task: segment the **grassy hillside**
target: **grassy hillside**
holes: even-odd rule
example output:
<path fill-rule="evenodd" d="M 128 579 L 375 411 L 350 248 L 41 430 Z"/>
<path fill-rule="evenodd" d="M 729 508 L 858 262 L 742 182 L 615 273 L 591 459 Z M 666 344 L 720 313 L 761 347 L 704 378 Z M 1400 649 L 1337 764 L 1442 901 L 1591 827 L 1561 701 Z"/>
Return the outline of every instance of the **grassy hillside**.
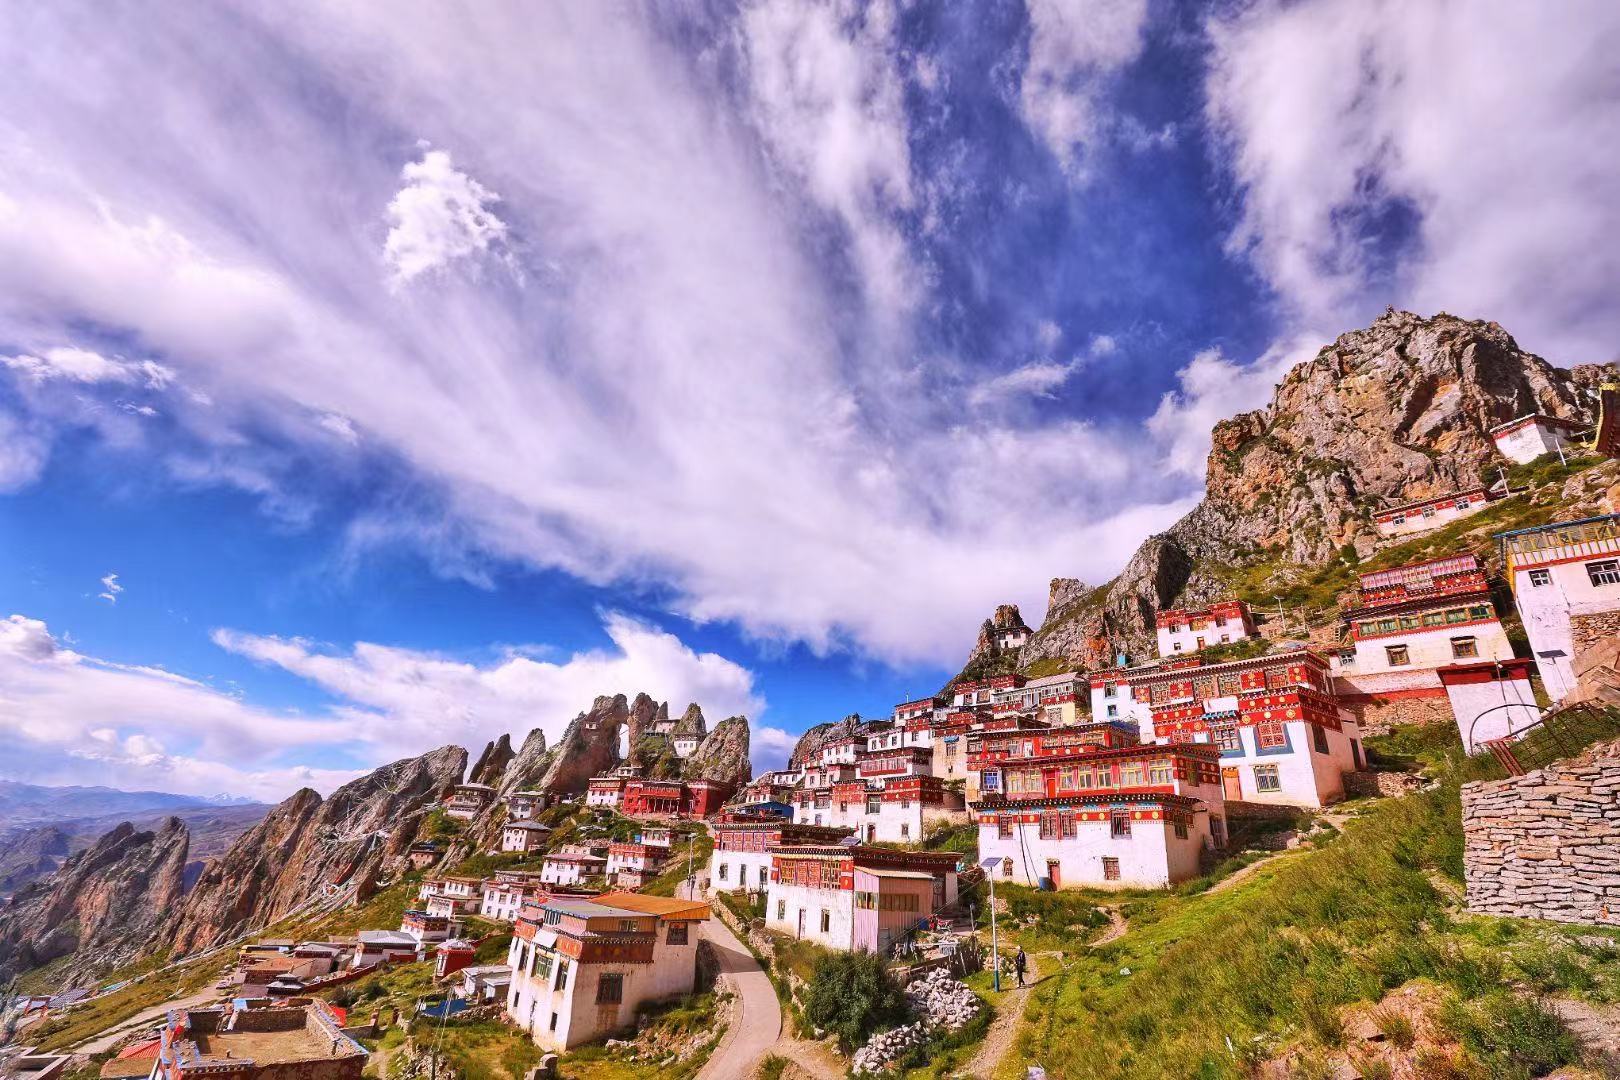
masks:
<path fill-rule="evenodd" d="M 1430 1063 L 1424 1075 L 1493 1078 L 1537 1077 L 1575 1058 L 1574 1046 L 1558 1021 L 1522 994 L 1526 990 L 1571 992 L 1610 1002 L 1620 997 L 1620 950 L 1593 948 L 1574 939 L 1585 930 L 1531 922 L 1467 916 L 1460 908 L 1463 869 L 1458 781 L 1487 765 L 1462 762 L 1448 750 L 1444 755 L 1445 781 L 1431 790 L 1377 804 L 1315 850 L 1279 857 L 1233 888 L 1199 894 L 1171 893 L 1127 903 L 1131 932 L 1094 952 L 1072 954 L 1064 973 L 1036 990 L 1015 1058 L 1038 1062 L 1052 1075 L 1109 1078 L 1239 1078 L 1288 1049 L 1301 1054 L 1293 1075 L 1311 1075 L 1347 1042 L 1342 1007 L 1380 1001 L 1388 992 L 1416 981 L 1443 1001 L 1446 1033 L 1460 1047 L 1455 1061 Z M 1402 732 L 1400 751 L 1433 761 L 1440 753 L 1433 732 Z"/>

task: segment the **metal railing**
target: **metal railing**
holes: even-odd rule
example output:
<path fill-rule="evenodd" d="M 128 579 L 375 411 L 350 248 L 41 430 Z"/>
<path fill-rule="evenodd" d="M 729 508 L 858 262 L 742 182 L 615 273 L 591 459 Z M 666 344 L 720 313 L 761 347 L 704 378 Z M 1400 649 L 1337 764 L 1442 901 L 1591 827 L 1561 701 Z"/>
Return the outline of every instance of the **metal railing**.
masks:
<path fill-rule="evenodd" d="M 1609 738 L 1620 738 L 1620 710 L 1589 702 L 1582 702 L 1547 711 L 1528 724 L 1502 737 L 1483 742 L 1510 777 L 1540 769 L 1556 761 L 1576 756 L 1595 743 Z M 1470 727 L 1469 745 L 1474 745 L 1473 732 L 1481 720 L 1498 711 L 1523 706 L 1510 704 L 1496 707 L 1480 714 Z"/>

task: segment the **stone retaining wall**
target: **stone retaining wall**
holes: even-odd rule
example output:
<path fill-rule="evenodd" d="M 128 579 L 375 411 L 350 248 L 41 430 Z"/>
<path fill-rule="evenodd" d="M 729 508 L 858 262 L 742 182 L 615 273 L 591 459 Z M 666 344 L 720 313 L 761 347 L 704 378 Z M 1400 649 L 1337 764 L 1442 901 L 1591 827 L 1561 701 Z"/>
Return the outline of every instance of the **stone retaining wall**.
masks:
<path fill-rule="evenodd" d="M 1468 908 L 1479 913 L 1620 926 L 1620 740 L 1597 746 L 1580 757 L 1508 780 L 1469 783 L 1462 788 L 1462 801 Z"/>

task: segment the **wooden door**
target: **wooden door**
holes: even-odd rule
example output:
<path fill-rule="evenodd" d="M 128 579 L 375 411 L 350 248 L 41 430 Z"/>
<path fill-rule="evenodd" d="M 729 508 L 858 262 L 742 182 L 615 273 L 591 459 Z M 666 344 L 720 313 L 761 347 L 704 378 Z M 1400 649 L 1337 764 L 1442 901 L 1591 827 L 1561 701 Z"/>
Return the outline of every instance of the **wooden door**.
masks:
<path fill-rule="evenodd" d="M 1223 797 L 1230 800 L 1242 800 L 1241 784 L 1238 769 L 1234 767 L 1222 768 Z"/>
<path fill-rule="evenodd" d="M 1047 875 L 1054 891 L 1062 888 L 1060 862 L 1054 858 L 1047 860 Z"/>

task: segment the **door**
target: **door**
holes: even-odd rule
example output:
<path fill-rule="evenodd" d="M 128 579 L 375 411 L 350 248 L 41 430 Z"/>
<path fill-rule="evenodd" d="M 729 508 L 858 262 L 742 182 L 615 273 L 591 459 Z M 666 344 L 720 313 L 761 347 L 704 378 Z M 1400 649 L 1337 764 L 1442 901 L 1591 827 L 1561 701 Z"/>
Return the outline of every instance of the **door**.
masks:
<path fill-rule="evenodd" d="M 797 919 L 797 937 L 803 938 L 805 930 L 805 923 L 806 913 L 805 909 L 799 909 Z"/>
<path fill-rule="evenodd" d="M 1222 778 L 1224 798 L 1232 800 L 1242 800 L 1241 785 L 1238 768 L 1222 768 Z"/>
<path fill-rule="evenodd" d="M 1048 859 L 1046 863 L 1047 869 L 1047 876 L 1051 884 L 1052 890 L 1057 890 L 1061 889 L 1060 862 L 1055 859 Z"/>

